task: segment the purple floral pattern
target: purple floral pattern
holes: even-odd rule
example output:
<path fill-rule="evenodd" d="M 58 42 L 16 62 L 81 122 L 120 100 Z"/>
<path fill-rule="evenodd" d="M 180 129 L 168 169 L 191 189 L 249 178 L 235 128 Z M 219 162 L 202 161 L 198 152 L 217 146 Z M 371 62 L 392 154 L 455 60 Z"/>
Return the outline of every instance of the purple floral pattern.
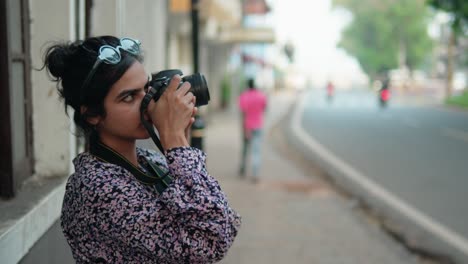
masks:
<path fill-rule="evenodd" d="M 241 218 L 230 206 L 216 179 L 209 175 L 205 166 L 206 155 L 200 150 L 189 147 L 181 147 L 168 150 L 163 156 L 154 151 L 138 149 L 139 163 L 144 162 L 144 157 L 169 170 L 175 179 L 160 196 L 152 187 L 141 184 L 126 170 L 119 166 L 101 161 L 87 152 L 80 154 L 74 161 L 76 171 L 68 180 L 62 210 L 61 223 L 64 234 L 72 250 L 73 255 L 77 263 L 212 263 L 222 259 L 232 244 L 241 224 Z"/>

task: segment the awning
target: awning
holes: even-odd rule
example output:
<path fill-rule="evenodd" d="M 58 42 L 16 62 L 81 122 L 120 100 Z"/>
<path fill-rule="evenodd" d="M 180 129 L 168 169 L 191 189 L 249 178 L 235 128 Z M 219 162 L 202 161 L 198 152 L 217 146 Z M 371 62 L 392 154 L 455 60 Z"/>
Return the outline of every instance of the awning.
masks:
<path fill-rule="evenodd" d="M 212 0 L 199 0 L 198 3 L 199 7 L 198 8 L 201 21 L 212 19 L 216 20 L 218 24 L 227 26 L 240 25 L 242 13 L 240 1 Z M 191 0 L 171 0 L 169 8 L 172 14 L 188 14 L 191 10 Z"/>
<path fill-rule="evenodd" d="M 238 43 L 275 43 L 275 34 L 272 28 L 232 28 L 230 29 L 223 29 L 220 33 L 218 38 L 220 42 L 233 44 Z"/>

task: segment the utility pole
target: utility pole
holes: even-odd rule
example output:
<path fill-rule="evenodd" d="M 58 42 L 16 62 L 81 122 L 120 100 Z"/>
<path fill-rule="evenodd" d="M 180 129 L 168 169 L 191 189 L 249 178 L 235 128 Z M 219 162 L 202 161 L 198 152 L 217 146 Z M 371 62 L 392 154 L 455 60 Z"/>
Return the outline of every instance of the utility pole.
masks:
<path fill-rule="evenodd" d="M 199 0 L 191 0 L 191 9 L 192 31 L 192 43 L 193 57 L 193 61 L 194 73 L 198 73 L 199 71 L 199 4 Z"/>
<path fill-rule="evenodd" d="M 199 0 L 191 0 L 191 9 L 192 31 L 192 41 L 193 65 L 194 73 L 199 73 Z M 198 113 L 195 117 L 195 121 L 191 128 L 191 141 L 190 145 L 199 149 L 203 151 L 203 142 L 204 130 L 205 126 L 202 118 Z"/>

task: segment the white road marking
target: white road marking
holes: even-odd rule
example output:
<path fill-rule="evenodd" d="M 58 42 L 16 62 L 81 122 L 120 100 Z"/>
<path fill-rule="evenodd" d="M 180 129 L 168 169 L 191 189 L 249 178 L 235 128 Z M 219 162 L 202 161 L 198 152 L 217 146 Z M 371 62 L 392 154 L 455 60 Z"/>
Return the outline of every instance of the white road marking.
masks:
<path fill-rule="evenodd" d="M 451 128 L 442 128 L 442 134 L 443 134 L 449 137 L 464 141 L 464 142 L 468 143 L 468 132 L 466 132 L 462 130 Z"/>
<path fill-rule="evenodd" d="M 450 245 L 458 249 L 468 256 L 468 240 L 448 228 L 444 226 L 410 205 L 395 195 L 367 177 L 362 173 L 336 156 L 322 145 L 302 128 L 301 123 L 302 117 L 307 96 L 304 96 L 293 114 L 292 127 L 293 132 L 306 146 L 315 151 L 328 162 L 341 171 L 344 175 L 367 191 L 424 228 Z"/>

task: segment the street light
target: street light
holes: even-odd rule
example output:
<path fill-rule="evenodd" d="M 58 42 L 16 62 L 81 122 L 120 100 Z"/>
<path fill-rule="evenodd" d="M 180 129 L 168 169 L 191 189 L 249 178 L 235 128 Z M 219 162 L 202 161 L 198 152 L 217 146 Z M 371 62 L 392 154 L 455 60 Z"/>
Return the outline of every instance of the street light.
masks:
<path fill-rule="evenodd" d="M 192 31 L 193 65 L 194 73 L 199 73 L 199 15 L 198 17 L 199 11 L 199 0 L 191 0 L 191 9 Z M 191 130 L 191 141 L 190 145 L 199 149 L 203 151 L 203 145 L 204 127 L 205 129 L 204 120 L 198 113 L 195 117 L 195 121 L 192 125 Z"/>

